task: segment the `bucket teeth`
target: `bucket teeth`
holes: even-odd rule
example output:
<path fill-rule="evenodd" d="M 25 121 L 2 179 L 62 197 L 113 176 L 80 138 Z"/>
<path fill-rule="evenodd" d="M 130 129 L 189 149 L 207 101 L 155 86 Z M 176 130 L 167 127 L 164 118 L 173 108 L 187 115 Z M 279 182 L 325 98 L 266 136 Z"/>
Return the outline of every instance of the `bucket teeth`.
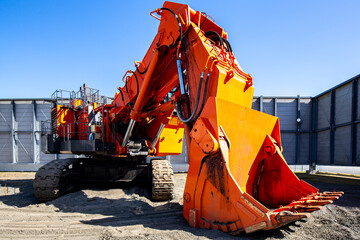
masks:
<path fill-rule="evenodd" d="M 330 201 L 338 199 L 345 193 L 342 192 L 325 192 L 321 193 L 316 193 L 303 198 L 298 201 L 310 200 L 325 201 Z"/>
<path fill-rule="evenodd" d="M 327 191 L 328 192 L 323 192 L 323 194 L 331 194 L 329 195 L 333 194 L 340 195 L 340 196 L 344 194 L 344 192 L 334 192 L 336 191 L 331 192 Z"/>
<path fill-rule="evenodd" d="M 321 209 L 323 205 L 329 204 L 333 202 L 333 200 L 337 199 L 342 196 L 343 192 L 325 192 L 321 193 L 315 193 L 301 199 L 293 202 L 285 206 L 281 206 L 277 209 L 272 212 L 278 212 L 278 214 L 277 218 L 281 218 L 282 220 L 280 221 L 290 221 L 291 219 L 295 219 L 294 222 L 300 216 L 307 216 L 305 215 L 298 215 L 296 214 L 303 213 L 308 213 L 319 210 Z M 296 215 L 293 215 L 288 213 L 292 213 Z"/>
<path fill-rule="evenodd" d="M 311 215 L 308 213 L 294 213 L 290 211 L 282 211 L 276 215 L 275 219 L 278 223 L 281 227 L 281 225 L 285 225 L 291 222 L 292 222 L 305 218 L 309 217 Z"/>
<path fill-rule="evenodd" d="M 294 201 L 290 204 L 288 206 L 300 205 L 304 205 L 309 206 L 309 205 L 314 206 L 322 206 L 324 205 L 333 203 L 333 201 L 331 200 L 304 200 L 300 201 Z"/>
<path fill-rule="evenodd" d="M 323 196 L 336 197 L 340 197 L 345 193 L 341 192 L 325 192 L 321 193 L 318 195 Z"/>
<path fill-rule="evenodd" d="M 316 196 L 312 199 L 319 200 L 335 200 L 339 199 L 339 196 Z"/>
<path fill-rule="evenodd" d="M 282 210 L 294 212 L 302 212 L 300 213 L 307 212 L 311 212 L 319 210 L 323 207 L 319 206 L 305 205 L 295 205 L 291 206 L 287 205 L 289 206 L 280 207 L 279 210 L 282 211 Z"/>

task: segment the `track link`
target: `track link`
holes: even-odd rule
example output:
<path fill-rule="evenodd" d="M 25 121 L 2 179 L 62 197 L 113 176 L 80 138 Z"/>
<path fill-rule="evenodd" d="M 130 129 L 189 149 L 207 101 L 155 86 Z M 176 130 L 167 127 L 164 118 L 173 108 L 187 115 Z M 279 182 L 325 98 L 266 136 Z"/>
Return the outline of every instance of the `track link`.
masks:
<path fill-rule="evenodd" d="M 70 191 L 75 188 L 78 182 L 79 178 L 73 168 L 75 163 L 79 160 L 76 159 L 58 159 L 50 162 L 41 167 L 36 173 L 33 185 L 35 197 L 40 201 L 44 202 L 53 200 L 57 198 L 65 193 Z"/>
<path fill-rule="evenodd" d="M 174 192 L 173 191 L 174 185 L 174 181 L 173 170 L 171 165 L 169 161 L 162 159 L 156 159 L 152 160 L 151 161 L 151 169 L 152 175 L 151 173 L 152 180 L 151 193 L 151 197 L 153 201 L 165 201 L 173 199 Z"/>

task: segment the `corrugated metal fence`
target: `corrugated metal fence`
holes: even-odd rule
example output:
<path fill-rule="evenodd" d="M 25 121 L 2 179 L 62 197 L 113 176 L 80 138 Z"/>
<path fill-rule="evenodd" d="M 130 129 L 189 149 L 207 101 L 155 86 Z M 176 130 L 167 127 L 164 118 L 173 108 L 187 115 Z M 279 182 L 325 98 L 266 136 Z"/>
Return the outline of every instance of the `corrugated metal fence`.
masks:
<path fill-rule="evenodd" d="M 296 98 L 292 97 L 263 97 L 261 96 L 253 99 L 253 109 L 278 117 L 280 121 L 282 143 L 284 150 L 283 154 L 289 164 L 309 164 L 309 147 L 311 127 L 311 97 L 303 97 L 297 96 Z"/>
<path fill-rule="evenodd" d="M 40 134 L 41 128 L 41 121 L 45 121 L 50 119 L 51 104 L 45 99 L 37 99 L 31 100 L 27 99 L 7 100 L 0 100 L 0 171 L 26 171 L 35 170 L 44 164 L 54 159 L 61 158 L 67 158 L 69 155 L 44 154 L 41 150 Z"/>
<path fill-rule="evenodd" d="M 293 165 L 300 165 L 302 166 L 296 170 L 308 170 L 310 155 L 310 143 L 312 120 L 312 97 L 265 97 L 261 96 L 259 97 L 254 97 L 252 108 L 259 111 L 278 117 L 280 121 L 281 136 L 283 148 L 284 149 L 283 154 L 288 164 Z M 169 157 L 175 169 L 179 171 L 186 171 L 187 166 L 183 166 L 183 162 L 187 162 L 187 158 L 185 154 L 182 154 L 178 156 L 171 156 Z M 186 150 L 185 143 L 183 149 Z"/>
<path fill-rule="evenodd" d="M 289 165 L 315 165 L 360 166 L 360 134 L 358 134 L 360 126 L 359 84 L 360 74 L 323 93 L 314 97 L 254 97 L 253 104 L 254 109 L 279 117 L 284 155 Z M 33 170 L 53 159 L 70 157 L 61 153 L 60 155 L 42 153 L 40 139 L 41 121 L 49 120 L 51 104 L 45 99 L 1 99 L 0 104 L 0 171 L 28 171 Z M 169 157 L 176 169 L 180 171 L 186 171 L 187 167 L 186 148 L 182 155 Z"/>
<path fill-rule="evenodd" d="M 313 153 L 311 157 L 311 162 L 323 165 L 347 165 L 360 166 L 360 135 L 358 134 L 360 125 L 359 124 L 360 120 L 359 87 L 360 74 L 345 82 L 316 96 L 313 100 L 314 122 L 313 121 L 314 140 Z"/>

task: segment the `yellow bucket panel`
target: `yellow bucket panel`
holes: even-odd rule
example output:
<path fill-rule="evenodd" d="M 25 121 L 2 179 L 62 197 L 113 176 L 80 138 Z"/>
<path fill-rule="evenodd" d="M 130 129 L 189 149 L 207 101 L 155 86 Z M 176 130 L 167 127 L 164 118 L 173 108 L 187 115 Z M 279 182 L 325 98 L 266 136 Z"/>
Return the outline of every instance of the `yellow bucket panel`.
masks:
<path fill-rule="evenodd" d="M 236 181 L 245 193 L 247 181 L 249 177 L 249 171 L 262 145 L 267 134 L 271 134 L 278 119 L 270 115 L 226 101 L 217 98 L 216 105 L 218 112 L 218 123 L 224 130 L 229 140 L 231 145 L 229 153 L 229 167 L 232 174 Z"/>
<path fill-rule="evenodd" d="M 219 76 L 217 93 L 216 97 L 219 99 L 223 99 L 229 102 L 238 104 L 245 107 L 251 108 L 252 106 L 254 87 L 249 87 L 244 93 L 243 91 L 247 82 L 241 77 L 235 73 L 233 77 L 227 80 L 226 79 L 227 71 L 222 67 L 218 67 L 219 72 Z M 221 112 L 224 110 L 220 110 Z"/>
<path fill-rule="evenodd" d="M 159 156 L 173 155 L 177 155 L 182 153 L 183 144 L 184 130 L 183 125 L 177 117 L 172 117 L 168 124 L 166 124 L 162 132 L 158 141 L 158 149 L 156 155 Z"/>

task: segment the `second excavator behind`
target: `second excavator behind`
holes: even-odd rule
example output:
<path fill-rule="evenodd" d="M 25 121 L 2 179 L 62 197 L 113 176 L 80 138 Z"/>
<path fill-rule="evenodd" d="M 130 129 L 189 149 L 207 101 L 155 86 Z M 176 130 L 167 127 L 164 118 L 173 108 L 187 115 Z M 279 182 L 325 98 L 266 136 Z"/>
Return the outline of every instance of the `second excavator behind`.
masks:
<path fill-rule="evenodd" d="M 234 56 L 227 32 L 215 23 L 211 17 L 184 4 L 165 2 L 163 7 L 151 12 L 152 16 L 160 21 L 158 31 L 143 60 L 135 63 L 135 70 L 126 72 L 123 78 L 124 86 L 119 88 L 112 102 L 108 102 L 99 96 L 98 92 L 85 86 L 77 93 L 71 92 L 64 98 L 65 91 L 57 91 L 53 96 L 50 128 L 44 128 L 42 139 L 46 153 L 64 153 L 81 154 L 87 157 L 55 160 L 40 168 L 34 181 L 35 196 L 42 201 L 51 200 L 71 190 L 78 181 L 86 180 L 121 181 L 132 181 L 149 176 L 152 200 L 170 200 L 173 193 L 173 171 L 168 161 L 160 158 L 147 163 L 146 157 L 159 157 L 181 153 L 183 136 L 185 136 L 189 162 L 189 168 L 183 198 L 183 215 L 192 227 L 216 229 L 233 234 L 272 229 L 308 216 L 309 212 L 317 210 L 341 196 L 342 192 L 320 192 L 313 186 L 297 178 L 288 166 L 283 156 L 278 118 L 251 109 L 254 89 L 252 77 L 243 71 Z"/>

